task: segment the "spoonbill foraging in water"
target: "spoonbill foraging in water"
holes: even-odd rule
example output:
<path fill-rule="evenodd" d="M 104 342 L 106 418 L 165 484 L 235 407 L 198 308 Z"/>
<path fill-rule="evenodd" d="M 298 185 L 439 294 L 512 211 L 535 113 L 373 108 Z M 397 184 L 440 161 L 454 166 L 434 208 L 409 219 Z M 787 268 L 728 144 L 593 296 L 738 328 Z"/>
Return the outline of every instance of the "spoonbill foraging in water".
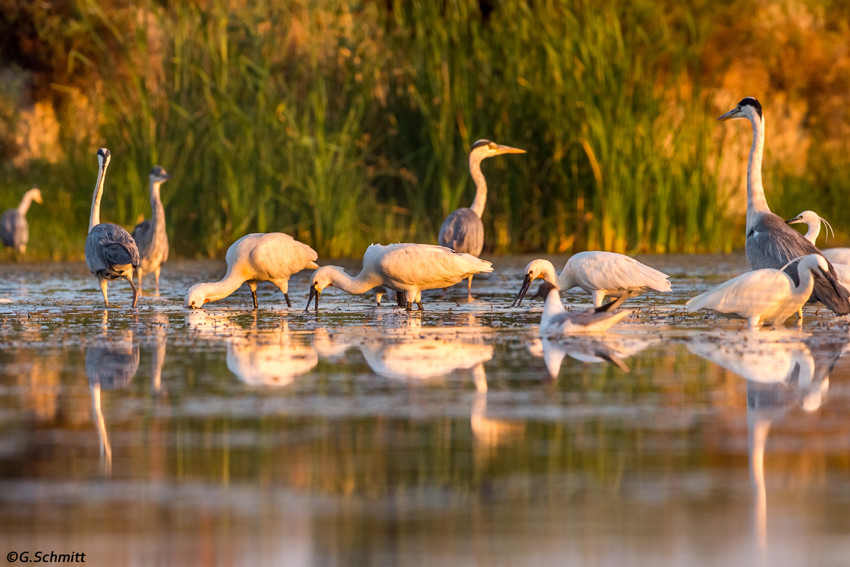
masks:
<path fill-rule="evenodd" d="M 302 270 L 319 268 L 315 261 L 318 257 L 317 253 L 309 246 L 284 233 L 253 233 L 242 237 L 228 248 L 225 258 L 227 269 L 225 276 L 220 281 L 195 284 L 188 290 L 185 305 L 190 308 L 201 308 L 204 304 L 227 297 L 239 288 L 243 283 L 247 283 L 252 295 L 254 309 L 258 308 L 256 291 L 258 282 L 265 281 L 271 282 L 283 293 L 288 307 L 292 307 L 288 294 L 288 283 L 290 276 Z"/>
<path fill-rule="evenodd" d="M 398 243 L 389 245 L 371 244 L 364 253 L 362 269 L 357 276 L 350 276 L 339 266 L 322 266 L 312 275 L 310 292 L 306 311 L 315 297 L 317 312 L 320 293 L 328 286 L 334 286 L 353 294 L 360 294 L 381 285 L 392 290 L 406 293 L 406 307 L 409 312 L 414 302 L 422 311 L 421 290 L 439 289 L 451 286 L 472 275 L 493 272 L 492 264 L 466 253 L 457 253 L 446 247 L 426 244 Z"/>
<path fill-rule="evenodd" d="M 590 308 L 582 311 L 572 312 L 566 311 L 561 301 L 557 285 L 544 281 L 540 286 L 535 297 L 544 297 L 545 301 L 541 319 L 539 331 L 541 336 L 558 335 L 565 335 L 600 332 L 605 331 L 631 314 L 631 310 L 617 310 L 622 303 L 637 292 L 628 291 L 620 295 L 617 299 L 602 306 Z"/>

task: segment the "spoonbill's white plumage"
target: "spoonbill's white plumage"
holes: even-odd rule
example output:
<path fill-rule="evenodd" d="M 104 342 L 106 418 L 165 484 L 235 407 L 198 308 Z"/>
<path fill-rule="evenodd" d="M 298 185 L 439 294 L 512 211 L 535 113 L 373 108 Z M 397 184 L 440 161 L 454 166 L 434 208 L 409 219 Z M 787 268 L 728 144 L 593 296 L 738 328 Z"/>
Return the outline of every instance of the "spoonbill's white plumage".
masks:
<path fill-rule="evenodd" d="M 172 177 L 162 166 L 156 165 L 149 174 L 150 196 L 152 214 L 151 219 L 147 219 L 137 224 L 133 230 L 132 235 L 139 249 L 141 261 L 137 270 L 139 294 L 142 294 L 142 280 L 145 273 L 153 273 L 155 278 L 155 286 L 158 294 L 159 290 L 159 278 L 161 266 L 168 259 L 169 247 L 165 223 L 165 214 L 160 195 L 160 188 L 163 183 Z"/>
<path fill-rule="evenodd" d="M 242 237 L 228 248 L 225 258 L 227 265 L 226 275 L 219 281 L 195 284 L 188 291 L 185 304 L 190 308 L 201 308 L 205 303 L 218 300 L 228 296 L 238 289 L 243 283 L 247 283 L 252 295 L 254 309 L 258 308 L 256 292 L 258 282 L 265 281 L 273 283 L 283 293 L 288 307 L 292 307 L 288 294 L 288 284 L 290 276 L 302 270 L 319 268 L 315 261 L 318 257 L 317 253 L 309 246 L 284 233 L 253 233 Z"/>
<path fill-rule="evenodd" d="M 307 309 L 315 296 L 317 311 L 319 295 L 327 286 L 334 286 L 353 294 L 361 294 L 380 285 L 405 294 L 408 311 L 415 302 L 422 309 L 421 290 L 446 288 L 476 274 L 492 272 L 492 264 L 469 254 L 455 252 L 448 248 L 429 244 L 398 243 L 389 245 L 371 244 L 364 253 L 362 268 L 357 276 L 350 276 L 339 266 L 324 266 L 315 271 L 311 279 L 311 286 Z"/>
<path fill-rule="evenodd" d="M 137 290 L 133 282 L 134 271 L 140 263 L 140 256 L 135 242 L 132 237 L 124 228 L 114 224 L 100 222 L 100 207 L 106 172 L 111 159 L 111 152 L 105 148 L 100 148 L 97 154 L 99 165 L 98 176 L 92 202 L 89 230 L 85 245 L 85 256 L 87 266 L 98 279 L 105 305 L 108 306 L 107 287 L 108 281 L 123 278 L 127 279 L 133 289 L 132 307 L 136 307 L 138 296 Z"/>
<path fill-rule="evenodd" d="M 600 307 L 605 296 L 617 296 L 627 292 L 632 295 L 652 289 L 661 292 L 671 291 L 669 276 L 630 257 L 617 253 L 597 251 L 584 251 L 576 254 L 569 258 L 560 274 L 556 274 L 555 267 L 550 261 L 543 259 L 532 260 L 526 267 L 523 284 L 512 305 L 520 305 L 534 279 L 542 278 L 564 292 L 577 286 L 592 294 L 594 307 Z"/>
<path fill-rule="evenodd" d="M 481 163 L 484 159 L 499 155 L 511 153 L 517 154 L 525 153 L 525 150 L 495 143 L 489 140 L 478 140 L 473 144 L 469 157 L 469 170 L 476 186 L 476 192 L 472 205 L 467 208 L 460 208 L 450 213 L 443 223 L 440 229 L 438 239 L 439 244 L 452 249 L 457 252 L 467 253 L 478 257 L 483 249 L 484 237 L 484 229 L 482 219 L 487 197 L 487 186 L 485 178 L 481 170 Z M 468 292 L 471 292 L 472 275 L 468 279 Z"/>
<path fill-rule="evenodd" d="M 810 210 L 805 210 L 798 215 L 786 221 L 789 224 L 804 223 L 807 227 L 807 233 L 803 236 L 813 244 L 816 244 L 816 240 L 821 232 L 821 223 L 825 224 L 829 232 L 833 232 L 831 227 L 827 221 L 816 213 Z M 844 247 L 823 249 L 820 251 L 829 261 L 833 263 L 839 276 L 840 281 L 844 284 L 850 283 L 850 280 L 845 280 L 841 274 L 842 270 L 837 266 L 841 264 L 846 266 L 850 265 L 850 248 Z"/>
<path fill-rule="evenodd" d="M 746 253 L 749 263 L 754 270 L 765 268 L 781 269 L 795 258 L 811 254 L 820 254 L 819 250 L 798 232 L 786 224 L 782 218 L 771 212 L 766 201 L 762 179 L 762 166 L 765 136 L 764 116 L 761 105 L 755 98 L 748 97 L 741 100 L 736 107 L 717 118 L 722 121 L 737 118 L 750 120 L 753 131 L 753 141 L 748 160 L 747 183 Z M 837 314 L 850 314 L 850 295 L 843 287 L 834 285 L 835 271 L 831 268 L 825 272 L 825 277 L 817 279 L 812 297 L 823 303 Z"/>
<path fill-rule="evenodd" d="M 561 302 L 557 286 L 545 280 L 540 286 L 535 297 L 539 296 L 545 299 L 539 330 L 541 336 L 546 336 L 562 334 L 567 335 L 573 334 L 602 332 L 607 330 L 631 314 L 631 310 L 617 310 L 624 301 L 637 292 L 631 291 L 623 293 L 615 300 L 602 306 L 575 312 L 567 312 Z"/>
<path fill-rule="evenodd" d="M 11 248 L 21 254 L 25 253 L 26 247 L 29 237 L 29 230 L 26 215 L 32 202 L 43 204 L 41 192 L 39 188 L 33 187 L 25 193 L 18 207 L 4 211 L 0 217 L 0 239 L 5 247 Z"/>
<path fill-rule="evenodd" d="M 687 311 L 692 312 L 703 309 L 734 317 L 746 318 L 750 328 L 755 328 L 761 324 L 771 324 L 778 326 L 794 313 L 799 313 L 811 295 L 814 287 L 815 276 L 823 277 L 830 267 L 821 254 L 810 254 L 794 261 L 788 270 L 796 272 L 796 278 L 781 269 L 764 268 L 745 273 L 689 300 L 686 305 Z"/>

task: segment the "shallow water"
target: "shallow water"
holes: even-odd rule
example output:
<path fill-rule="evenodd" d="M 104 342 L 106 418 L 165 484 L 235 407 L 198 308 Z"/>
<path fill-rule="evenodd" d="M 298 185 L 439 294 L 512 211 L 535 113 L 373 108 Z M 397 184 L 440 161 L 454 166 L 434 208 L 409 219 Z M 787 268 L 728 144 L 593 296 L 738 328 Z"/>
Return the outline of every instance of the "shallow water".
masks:
<path fill-rule="evenodd" d="M 291 310 L 272 286 L 260 284 L 260 311 L 253 312 L 247 287 L 196 312 L 183 309 L 183 296 L 189 284 L 221 276 L 222 262 L 172 262 L 163 271 L 161 296 L 144 296 L 133 311 L 127 282 L 109 284 L 111 307 L 104 310 L 97 283 L 82 264 L 0 264 L 0 537 L 3 552 L 85 553 L 87 563 L 117 565 L 349 565 L 353 564 L 788 565 L 843 564 L 850 555 L 850 366 L 842 355 L 849 339 L 847 320 L 807 307 L 804 326 L 748 333 L 739 321 L 683 313 L 685 300 L 746 268 L 742 255 L 641 257 L 672 276 L 673 292 L 629 299 L 635 313 L 608 333 L 593 337 L 541 341 L 537 332 L 541 301 L 510 308 L 528 258 L 497 258 L 495 273 L 474 280 L 475 301 L 467 302 L 464 286 L 425 295 L 423 314 L 373 305 L 373 295 L 351 296 L 335 290 L 323 292 L 320 313 L 303 313 L 309 273 L 298 274 L 290 283 Z M 590 305 L 590 296 L 574 291 L 563 296 L 576 309 Z"/>

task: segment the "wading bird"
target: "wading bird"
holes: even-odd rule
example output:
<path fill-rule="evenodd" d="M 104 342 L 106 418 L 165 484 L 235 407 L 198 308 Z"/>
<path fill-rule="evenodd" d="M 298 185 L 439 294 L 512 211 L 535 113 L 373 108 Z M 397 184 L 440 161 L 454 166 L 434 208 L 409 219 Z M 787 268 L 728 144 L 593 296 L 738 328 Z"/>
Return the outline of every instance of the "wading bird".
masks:
<path fill-rule="evenodd" d="M 749 263 L 754 270 L 765 268 L 780 269 L 795 258 L 811 254 L 820 254 L 819 250 L 798 232 L 786 224 L 782 218 L 770 211 L 765 196 L 762 181 L 762 166 L 765 136 L 765 126 L 761 104 L 754 98 L 748 97 L 741 100 L 735 108 L 720 116 L 718 120 L 723 121 L 736 118 L 748 119 L 751 123 L 753 131 L 753 141 L 748 160 L 747 183 L 746 253 Z M 820 301 L 836 313 L 841 315 L 850 313 L 849 293 L 843 287 L 834 285 L 836 276 L 834 269 L 830 266 L 823 277 L 816 280 L 812 298 Z"/>
<path fill-rule="evenodd" d="M 617 311 L 618 307 L 629 297 L 637 293 L 632 291 L 621 294 L 617 299 L 602 306 L 575 312 L 566 311 L 561 301 L 557 285 L 544 280 L 534 297 L 541 297 L 545 299 L 539 330 L 541 336 L 545 336 L 563 334 L 568 335 L 573 334 L 602 332 L 607 330 L 631 314 L 632 310 L 623 310 Z"/>
<path fill-rule="evenodd" d="M 525 153 L 525 150 L 495 143 L 488 140 L 478 140 L 473 144 L 469 157 L 469 170 L 476 186 L 475 198 L 469 208 L 460 208 L 452 212 L 444 221 L 440 229 L 438 239 L 439 244 L 458 252 L 479 256 L 482 250 L 484 239 L 484 228 L 481 218 L 483 214 L 487 197 L 487 186 L 485 178 L 481 170 L 481 163 L 484 159 L 498 155 L 512 153 Z M 468 278 L 468 293 L 471 293 L 472 274 Z"/>
<path fill-rule="evenodd" d="M 132 307 L 136 307 L 138 296 L 137 290 L 133 282 L 134 270 L 138 267 L 140 260 L 138 249 L 132 237 L 123 227 L 110 223 L 100 223 L 100 207 L 106 173 L 112 155 L 107 148 L 100 148 L 97 154 L 99 166 L 98 176 L 93 196 L 88 236 L 85 245 L 86 264 L 92 273 L 97 276 L 105 304 L 108 308 L 107 287 L 108 281 L 123 278 L 127 279 L 133 291 Z"/>
<path fill-rule="evenodd" d="M 457 253 L 445 247 L 426 244 L 398 243 L 389 245 L 371 244 L 363 255 L 363 267 L 356 277 L 349 276 L 342 268 L 335 266 L 323 266 L 312 275 L 310 292 L 306 312 L 315 296 L 317 312 L 320 293 L 328 286 L 334 286 L 353 294 L 360 294 L 381 285 L 397 292 L 404 292 L 406 296 L 406 307 L 408 311 L 415 302 L 422 311 L 421 290 L 439 289 L 451 286 L 475 274 L 493 272 L 492 264 L 466 253 Z"/>
<path fill-rule="evenodd" d="M 144 274 L 154 272 L 156 292 L 159 293 L 159 280 L 161 264 L 165 263 L 168 257 L 169 247 L 166 230 L 164 209 L 160 196 L 160 185 L 172 177 L 165 169 L 158 165 L 152 169 L 149 176 L 152 217 L 137 224 L 133 230 L 132 235 L 139 249 L 141 263 L 137 270 L 139 295 L 142 295 L 142 282 Z"/>
<path fill-rule="evenodd" d="M 795 217 L 786 221 L 789 224 L 804 223 L 807 227 L 807 233 L 803 236 L 813 244 L 816 244 L 816 240 L 820 233 L 822 223 L 826 225 L 829 232 L 833 233 L 832 228 L 827 221 L 816 213 L 810 210 L 805 210 Z M 822 249 L 821 252 L 829 261 L 835 264 L 850 265 L 850 248 L 841 247 L 837 248 Z"/>
<path fill-rule="evenodd" d="M 43 204 L 42 196 L 39 188 L 33 187 L 25 193 L 21 202 L 17 208 L 4 211 L 0 217 L 0 239 L 5 247 L 11 248 L 21 254 L 24 254 L 29 237 L 29 233 L 28 224 L 25 217 L 32 202 Z"/>
<path fill-rule="evenodd" d="M 747 319 L 749 328 L 755 328 L 762 324 L 780 325 L 790 316 L 795 313 L 801 314 L 802 308 L 811 296 L 816 277 L 824 277 L 829 268 L 827 260 L 821 254 L 811 254 L 795 260 L 782 269 L 763 268 L 742 274 L 712 289 L 689 300 L 686 304 L 687 311 L 708 310 L 727 316 Z M 802 325 L 802 315 L 798 321 Z M 793 273 L 796 277 L 788 274 Z"/>
<path fill-rule="evenodd" d="M 516 306 L 520 305 L 534 279 L 541 278 L 554 285 L 560 290 L 565 291 L 577 286 L 592 294 L 594 307 L 600 307 L 605 296 L 618 296 L 626 292 L 632 296 L 651 289 L 661 292 L 671 291 L 669 276 L 630 257 L 618 253 L 595 251 L 584 251 L 576 254 L 569 258 L 560 274 L 556 275 L 553 263 L 544 259 L 533 260 L 526 266 L 523 284 L 512 305 Z"/>
<path fill-rule="evenodd" d="M 243 283 L 247 283 L 252 294 L 254 310 L 258 308 L 256 291 L 258 282 L 265 281 L 271 282 L 283 293 L 288 307 L 292 307 L 288 294 L 288 283 L 290 276 L 304 269 L 317 269 L 317 253 L 309 246 L 284 233 L 255 233 L 244 236 L 232 244 L 228 249 L 225 257 L 227 268 L 225 276 L 218 282 L 201 283 L 194 285 L 188 290 L 185 305 L 190 308 L 201 308 L 204 304 L 227 297 L 239 288 Z"/>

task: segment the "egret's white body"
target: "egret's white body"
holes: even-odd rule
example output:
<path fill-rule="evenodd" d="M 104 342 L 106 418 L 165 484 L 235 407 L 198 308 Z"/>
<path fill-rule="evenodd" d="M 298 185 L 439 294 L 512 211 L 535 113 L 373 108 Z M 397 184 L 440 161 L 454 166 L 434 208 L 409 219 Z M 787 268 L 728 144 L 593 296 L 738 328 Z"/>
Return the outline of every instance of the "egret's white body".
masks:
<path fill-rule="evenodd" d="M 307 309 L 315 296 L 317 311 L 319 294 L 328 286 L 334 286 L 353 294 L 360 294 L 381 285 L 392 290 L 406 293 L 408 311 L 415 302 L 421 311 L 421 290 L 447 288 L 472 275 L 493 272 L 492 264 L 469 254 L 455 252 L 445 247 L 426 244 L 399 243 L 389 245 L 371 244 L 364 253 L 362 269 L 357 276 L 350 276 L 339 266 L 324 266 L 315 271 L 311 279 L 311 288 Z"/>
<path fill-rule="evenodd" d="M 765 268 L 745 273 L 689 300 L 686 305 L 688 312 L 704 309 L 735 317 L 746 318 L 750 328 L 755 328 L 761 324 L 771 324 L 778 326 L 794 313 L 799 313 L 811 295 L 814 285 L 814 275 L 822 276 L 830 268 L 825 258 L 818 254 L 811 254 L 796 260 L 797 282 L 782 269 Z"/>
<path fill-rule="evenodd" d="M 604 332 L 631 314 L 632 310 L 623 310 L 617 311 L 618 307 L 635 292 L 625 293 L 612 302 L 600 307 L 589 308 L 583 311 L 573 312 L 566 311 L 561 302 L 557 286 L 547 281 L 540 285 L 538 295 L 545 297 L 545 301 L 540 323 L 539 330 L 541 336 L 578 334 L 585 333 Z"/>
<path fill-rule="evenodd" d="M 515 300 L 515 304 L 520 304 L 532 281 L 538 278 L 557 286 L 560 290 L 565 291 L 577 286 L 592 294 L 594 307 L 601 307 L 605 296 L 618 296 L 627 292 L 631 295 L 651 289 L 662 292 L 671 291 L 669 276 L 630 257 L 617 253 L 597 251 L 584 251 L 576 254 L 569 258 L 560 274 L 556 274 L 555 267 L 550 261 L 543 259 L 532 260 L 526 267 L 523 287 Z"/>
<path fill-rule="evenodd" d="M 292 306 L 288 296 L 288 284 L 290 276 L 304 269 L 314 269 L 319 267 L 316 263 L 317 253 L 309 246 L 284 233 L 255 233 L 244 236 L 231 245 L 226 252 L 227 273 L 220 281 L 196 284 L 189 289 L 186 299 L 186 306 L 192 308 L 200 308 L 206 303 L 227 297 L 239 288 L 243 283 L 247 283 L 252 294 L 254 309 L 258 308 L 256 292 L 258 282 L 267 281 L 272 283 L 281 290 L 288 306 Z"/>
<path fill-rule="evenodd" d="M 26 215 L 32 202 L 43 204 L 41 192 L 39 188 L 33 187 L 25 193 L 18 207 L 4 211 L 0 217 L 0 239 L 5 246 L 12 248 L 21 254 L 25 253 L 29 237 L 29 230 Z"/>

